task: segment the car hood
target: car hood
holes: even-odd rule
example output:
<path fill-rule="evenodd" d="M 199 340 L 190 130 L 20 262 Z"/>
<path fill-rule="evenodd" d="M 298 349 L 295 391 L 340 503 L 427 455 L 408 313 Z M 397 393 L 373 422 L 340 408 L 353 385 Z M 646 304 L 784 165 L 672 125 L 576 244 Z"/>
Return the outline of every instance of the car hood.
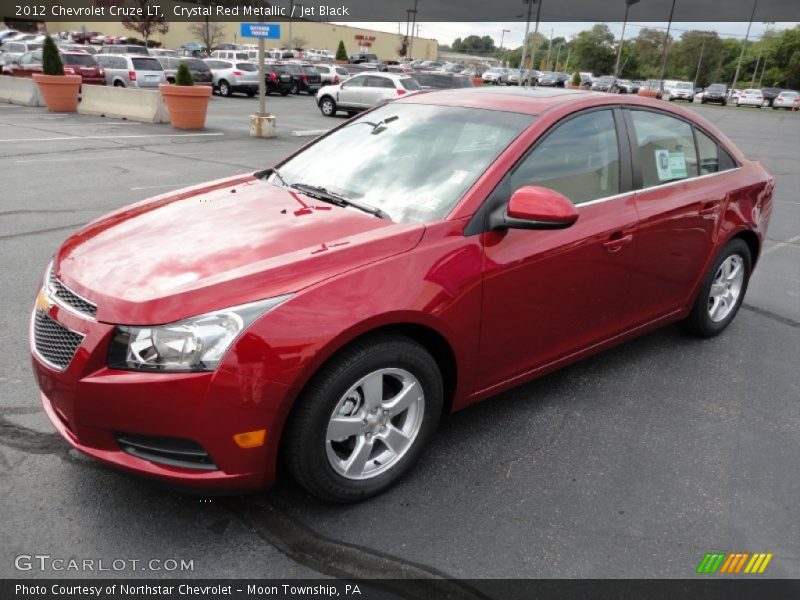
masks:
<path fill-rule="evenodd" d="M 353 209 L 334 206 L 248 175 L 216 181 L 153 198 L 101 217 L 70 237 L 58 251 L 54 265 L 56 276 L 70 288 L 97 305 L 97 319 L 104 322 L 141 325 L 167 323 L 197 314 L 293 292 L 341 273 L 409 250 L 419 243 L 425 228 L 420 224 L 393 223 Z"/>

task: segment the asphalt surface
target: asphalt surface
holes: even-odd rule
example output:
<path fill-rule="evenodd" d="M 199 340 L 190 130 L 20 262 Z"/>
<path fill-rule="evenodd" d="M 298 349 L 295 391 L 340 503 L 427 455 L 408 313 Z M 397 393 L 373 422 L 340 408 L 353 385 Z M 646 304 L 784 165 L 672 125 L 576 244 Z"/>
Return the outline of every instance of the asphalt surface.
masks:
<path fill-rule="evenodd" d="M 247 137 L 248 119 L 257 102 L 248 98 L 214 99 L 204 135 L 180 133 L 164 125 L 146 125 L 78 115 L 52 115 L 40 110 L 0 104 L 0 233 L 3 346 L 0 369 L 0 577 L 92 576 L 91 572 L 16 571 L 13 558 L 21 554 L 44 554 L 64 558 L 193 560 L 189 577 L 443 576 L 478 578 L 557 577 L 692 577 L 706 551 L 775 553 L 765 576 L 800 578 L 800 375 L 797 368 L 800 339 L 800 114 L 741 108 L 692 107 L 718 125 L 751 157 L 761 160 L 776 178 L 775 208 L 766 245 L 741 313 L 723 336 L 699 342 L 670 326 L 445 419 L 436 439 L 414 471 L 401 484 L 376 499 L 353 506 L 335 507 L 319 503 L 289 480 L 272 491 L 239 497 L 206 499 L 167 491 L 108 469 L 69 450 L 42 414 L 29 364 L 27 330 L 31 305 L 45 265 L 60 243 L 83 223 L 112 209 L 177 187 L 268 166 L 310 139 L 292 133 L 309 134 L 338 122 L 321 116 L 310 97 L 270 98 L 268 108 L 277 115 L 281 138 L 259 141 Z M 172 573 L 127 568 L 109 575 L 161 577 Z"/>

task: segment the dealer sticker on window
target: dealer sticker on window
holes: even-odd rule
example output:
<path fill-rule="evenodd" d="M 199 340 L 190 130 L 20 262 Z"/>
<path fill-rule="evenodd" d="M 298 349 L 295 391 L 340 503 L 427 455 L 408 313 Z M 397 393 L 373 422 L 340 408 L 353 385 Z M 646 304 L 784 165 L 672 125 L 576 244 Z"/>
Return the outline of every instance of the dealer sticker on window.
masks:
<path fill-rule="evenodd" d="M 681 152 L 671 152 L 665 149 L 660 149 L 655 151 L 655 155 L 658 177 L 660 181 L 666 181 L 686 178 L 688 175 L 686 166 L 685 155 Z"/>

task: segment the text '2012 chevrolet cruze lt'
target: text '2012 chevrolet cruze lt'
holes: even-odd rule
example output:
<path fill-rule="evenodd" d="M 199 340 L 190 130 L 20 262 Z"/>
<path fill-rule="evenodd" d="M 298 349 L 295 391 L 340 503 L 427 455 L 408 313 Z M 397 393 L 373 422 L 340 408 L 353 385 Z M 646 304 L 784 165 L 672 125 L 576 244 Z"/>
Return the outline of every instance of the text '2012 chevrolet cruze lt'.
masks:
<path fill-rule="evenodd" d="M 726 329 L 738 311 L 762 246 L 771 211 L 773 180 L 758 163 L 748 160 L 721 132 L 692 112 L 653 100 L 576 91 L 496 89 L 446 91 L 402 97 L 348 121 L 267 171 L 200 185 L 134 204 L 90 223 L 63 243 L 47 270 L 31 319 L 31 350 L 44 408 L 58 431 L 81 452 L 129 471 L 201 490 L 244 490 L 272 485 L 279 460 L 313 494 L 331 501 L 355 501 L 385 490 L 408 470 L 435 432 L 441 413 L 454 411 L 652 329 L 680 320 L 693 333 L 709 337 Z"/>

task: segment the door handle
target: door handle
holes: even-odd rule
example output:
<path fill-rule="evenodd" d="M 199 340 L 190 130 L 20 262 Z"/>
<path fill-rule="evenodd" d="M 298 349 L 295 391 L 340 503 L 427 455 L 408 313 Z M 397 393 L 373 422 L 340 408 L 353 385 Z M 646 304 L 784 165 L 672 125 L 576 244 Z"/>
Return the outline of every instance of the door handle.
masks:
<path fill-rule="evenodd" d="M 633 234 L 626 234 L 624 235 L 618 232 L 614 234 L 606 241 L 602 243 L 602 246 L 607 249 L 611 253 L 615 253 L 622 249 L 622 247 L 632 242 L 633 240 Z"/>
<path fill-rule="evenodd" d="M 700 209 L 699 212 L 700 215 L 712 215 L 717 213 L 721 203 L 720 201 L 712 201 L 703 204 Z"/>

